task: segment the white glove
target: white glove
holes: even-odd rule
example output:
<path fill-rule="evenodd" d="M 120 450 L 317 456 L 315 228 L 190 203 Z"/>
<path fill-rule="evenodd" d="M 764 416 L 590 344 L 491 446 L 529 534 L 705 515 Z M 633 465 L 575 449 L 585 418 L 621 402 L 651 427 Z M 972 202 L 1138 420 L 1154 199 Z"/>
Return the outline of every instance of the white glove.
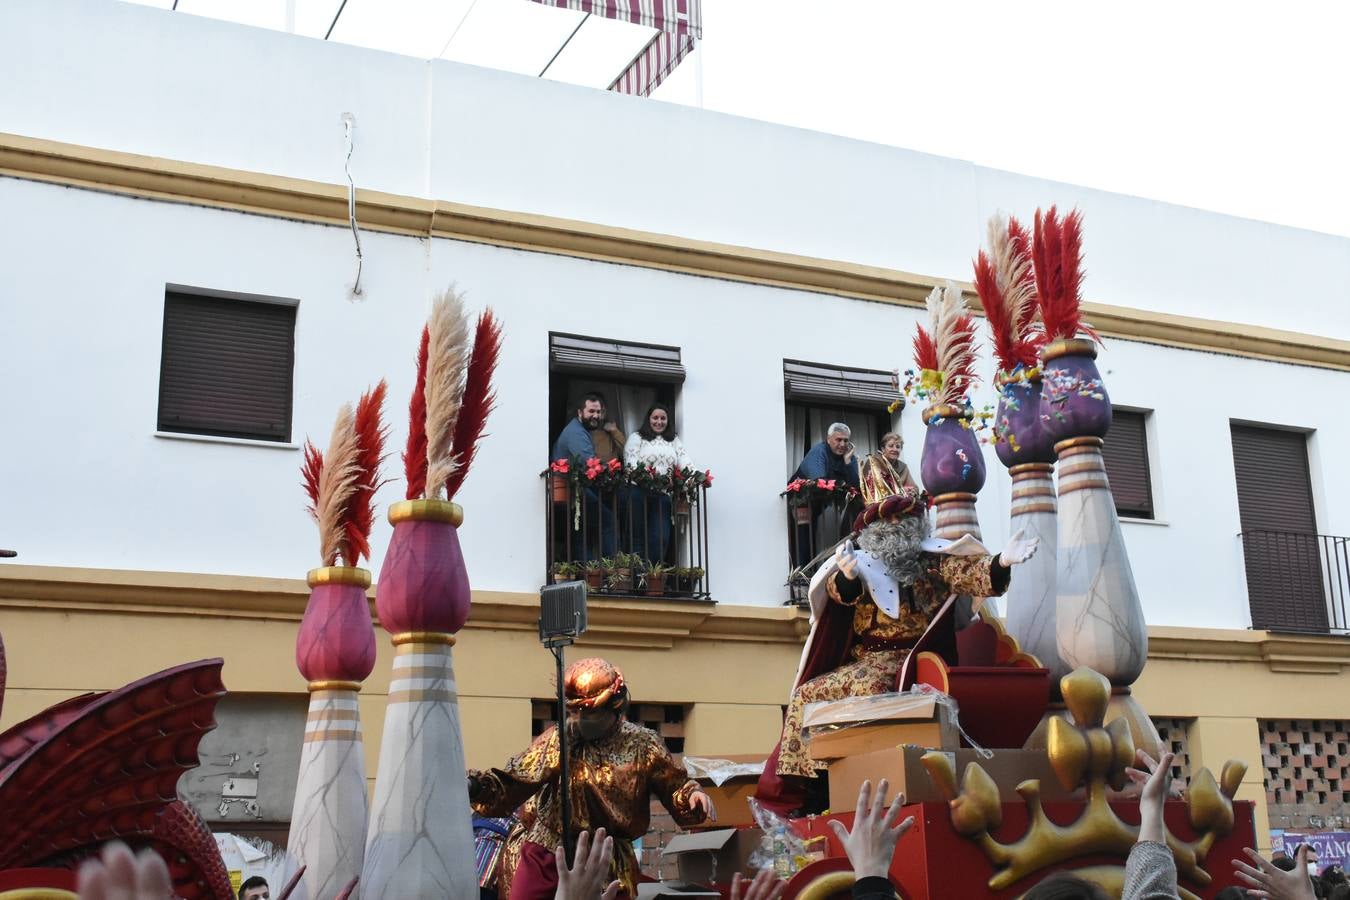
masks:
<path fill-rule="evenodd" d="M 850 541 L 846 541 L 836 550 L 835 559 L 838 570 L 849 580 L 857 580 L 857 558 Z"/>
<path fill-rule="evenodd" d="M 1028 537 L 1024 529 L 1019 529 L 1010 539 L 998 558 L 998 562 L 1003 566 L 1009 568 L 1014 565 L 1024 562 L 1034 555 L 1039 545 L 1039 537 Z"/>

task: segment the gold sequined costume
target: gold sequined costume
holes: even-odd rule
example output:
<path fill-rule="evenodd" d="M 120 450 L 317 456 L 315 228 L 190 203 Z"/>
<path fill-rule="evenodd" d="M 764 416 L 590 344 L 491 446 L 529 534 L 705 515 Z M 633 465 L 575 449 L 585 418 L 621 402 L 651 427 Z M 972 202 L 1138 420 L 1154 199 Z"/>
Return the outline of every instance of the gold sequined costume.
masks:
<path fill-rule="evenodd" d="M 807 703 L 870 695 L 895 690 L 899 672 L 911 649 L 950 595 L 957 594 L 985 597 L 1001 595 L 1009 584 L 1009 571 L 988 555 L 953 555 L 926 553 L 922 556 L 923 572 L 909 589 L 903 589 L 897 617 L 892 618 L 876 605 L 861 578 L 850 580 L 837 571 L 830 576 L 826 588 L 830 605 L 853 608 L 851 661 L 799 684 L 792 692 L 784 723 L 776 772 L 780 775 L 815 776 L 817 767 L 802 744 L 802 712 Z"/>
<path fill-rule="evenodd" d="M 646 834 L 650 819 L 650 797 L 656 797 L 682 828 L 702 823 L 704 812 L 691 806 L 690 797 L 699 788 L 675 762 L 657 733 L 621 719 L 613 731 L 596 741 L 570 739 L 569 758 L 573 834 L 603 826 L 615 839 L 613 876 L 622 880 L 632 896 L 638 867 L 630 842 Z M 551 849 L 561 843 L 561 805 L 558 793 L 559 775 L 559 748 L 556 728 L 550 728 L 503 767 L 468 773 L 475 787 L 474 811 L 484 816 L 506 816 L 524 803 L 520 826 L 511 834 L 503 854 L 499 896 L 508 897 L 523 840 Z"/>

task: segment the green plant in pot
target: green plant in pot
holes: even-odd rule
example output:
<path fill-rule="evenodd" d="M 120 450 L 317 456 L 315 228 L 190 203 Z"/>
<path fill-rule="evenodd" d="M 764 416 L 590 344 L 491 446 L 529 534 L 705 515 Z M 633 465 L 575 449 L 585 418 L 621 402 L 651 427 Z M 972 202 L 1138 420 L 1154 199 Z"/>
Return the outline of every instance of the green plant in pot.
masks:
<path fill-rule="evenodd" d="M 582 564 L 573 562 L 563 561 L 559 561 L 554 564 L 552 572 L 552 579 L 554 583 L 558 583 L 575 580 L 582 576 L 585 570 Z"/>
<path fill-rule="evenodd" d="M 699 585 L 706 573 L 704 569 L 700 567 L 690 567 L 685 570 L 685 589 L 691 593 L 695 593 L 699 590 Z"/>
<path fill-rule="evenodd" d="M 644 576 L 644 593 L 649 596 L 659 596 L 666 592 L 667 583 L 671 580 L 671 575 L 676 570 L 672 566 L 657 562 L 648 563 Z"/>
<path fill-rule="evenodd" d="M 602 590 L 605 586 L 606 579 L 613 568 L 613 562 L 607 558 L 587 561 L 584 566 L 585 579 L 589 590 Z"/>
<path fill-rule="evenodd" d="M 630 553 L 618 553 L 613 559 L 613 570 L 611 580 L 613 589 L 620 592 L 632 592 L 634 584 L 634 571 L 640 567 L 642 563 L 641 557 Z"/>

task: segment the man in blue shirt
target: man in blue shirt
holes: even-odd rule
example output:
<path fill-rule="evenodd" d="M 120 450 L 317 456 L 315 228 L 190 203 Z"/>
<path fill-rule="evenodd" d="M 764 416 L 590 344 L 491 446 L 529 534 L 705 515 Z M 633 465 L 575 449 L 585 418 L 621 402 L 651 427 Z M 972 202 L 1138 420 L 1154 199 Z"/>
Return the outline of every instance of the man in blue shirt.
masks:
<path fill-rule="evenodd" d="M 802 459 L 792 477 L 813 481 L 822 479 L 845 483 L 860 490 L 860 476 L 849 426 L 839 421 L 830 425 L 825 439 L 811 448 Z M 801 566 L 811 560 L 818 546 L 824 542 L 817 539 L 820 517 L 825 505 L 818 502 L 811 503 L 811 525 L 799 524 L 795 526 L 794 545 L 795 553 L 794 566 Z"/>
<path fill-rule="evenodd" d="M 604 423 L 605 407 L 603 395 L 592 392 L 584 395 L 575 417 L 562 429 L 553 446 L 551 460 L 579 458 L 583 461 L 596 456 L 593 434 Z M 601 498 L 594 489 L 583 487 L 583 513 L 580 530 L 571 530 L 574 559 L 595 559 L 593 537 L 599 537 L 600 556 L 611 557 L 615 550 L 615 533 L 614 510 L 610 504 L 601 503 Z M 575 521 L 569 512 L 568 523 Z"/>

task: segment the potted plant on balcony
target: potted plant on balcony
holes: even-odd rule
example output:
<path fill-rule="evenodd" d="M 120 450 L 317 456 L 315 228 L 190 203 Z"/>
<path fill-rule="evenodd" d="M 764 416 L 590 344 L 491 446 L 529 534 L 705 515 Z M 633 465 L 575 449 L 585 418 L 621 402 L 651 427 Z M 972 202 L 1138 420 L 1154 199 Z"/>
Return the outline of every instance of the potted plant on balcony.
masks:
<path fill-rule="evenodd" d="M 643 575 L 643 581 L 644 593 L 648 596 L 660 596 L 666 592 L 667 582 L 675 567 L 658 562 L 648 562 Z"/>
<path fill-rule="evenodd" d="M 575 562 L 559 561 L 554 563 L 552 574 L 553 583 L 560 583 L 577 579 L 582 576 L 585 570 L 583 564 Z"/>
<path fill-rule="evenodd" d="M 584 575 L 589 590 L 594 591 L 604 590 L 607 578 L 613 567 L 612 561 L 607 558 L 588 560 L 584 565 Z"/>
<path fill-rule="evenodd" d="M 621 593 L 629 593 L 633 591 L 634 585 L 634 570 L 641 566 L 642 561 L 640 557 L 631 553 L 617 553 L 612 560 L 613 569 L 608 582 L 610 588 Z"/>
<path fill-rule="evenodd" d="M 713 480 L 710 470 L 700 471 L 675 466 L 669 474 L 674 515 L 689 516 L 692 503 L 697 502 L 700 488 L 710 488 Z"/>
<path fill-rule="evenodd" d="M 541 474 L 550 479 L 552 501 L 556 504 L 564 504 L 568 501 L 572 484 L 575 480 L 577 470 L 572 460 L 560 459 L 552 462 L 548 470 Z"/>
<path fill-rule="evenodd" d="M 705 570 L 701 567 L 690 567 L 685 569 L 686 577 L 685 579 L 686 589 L 690 594 L 697 593 L 699 585 L 705 574 Z"/>

